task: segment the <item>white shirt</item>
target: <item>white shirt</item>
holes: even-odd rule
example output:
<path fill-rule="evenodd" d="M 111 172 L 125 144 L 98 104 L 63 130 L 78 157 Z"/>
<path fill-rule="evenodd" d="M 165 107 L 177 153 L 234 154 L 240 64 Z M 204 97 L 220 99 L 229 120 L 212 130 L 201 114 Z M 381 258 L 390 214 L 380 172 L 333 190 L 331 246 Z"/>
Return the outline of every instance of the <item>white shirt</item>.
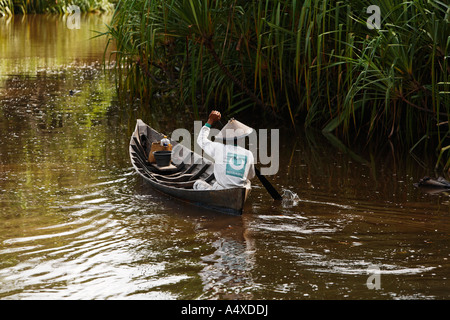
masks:
<path fill-rule="evenodd" d="M 250 181 L 255 175 L 253 154 L 248 150 L 239 146 L 230 145 L 209 141 L 208 136 L 211 129 L 207 126 L 203 126 L 199 133 L 197 142 L 207 155 L 208 155 L 214 159 L 214 174 L 216 182 L 212 189 L 223 189 L 241 187 L 250 188 L 251 184 Z"/>

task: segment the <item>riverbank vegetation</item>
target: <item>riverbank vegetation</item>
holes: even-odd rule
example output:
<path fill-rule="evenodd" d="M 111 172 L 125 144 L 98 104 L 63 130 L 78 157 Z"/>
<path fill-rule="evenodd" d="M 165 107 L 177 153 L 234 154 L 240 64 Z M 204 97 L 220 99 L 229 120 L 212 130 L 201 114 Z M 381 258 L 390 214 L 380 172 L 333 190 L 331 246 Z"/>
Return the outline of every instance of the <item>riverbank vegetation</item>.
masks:
<path fill-rule="evenodd" d="M 114 10 L 114 1 L 108 0 L 0 0 L 0 16 L 9 16 L 17 14 L 50 13 L 54 13 L 63 14 L 70 13 L 68 7 L 71 5 L 75 5 L 79 7 L 81 12 L 85 13 L 88 12 L 108 12 Z"/>
<path fill-rule="evenodd" d="M 450 167 L 450 135 L 449 126 L 450 104 L 450 27 L 450 6 L 443 1 L 414 0 L 401 2 L 388 0 L 377 1 L 380 11 L 380 29 L 368 29 L 367 22 L 373 13 L 366 11 L 373 1 L 359 0 L 350 2 L 322 0 L 296 1 L 243 1 L 239 0 L 207 1 L 193 0 L 159 1 L 120 0 L 107 33 L 118 49 L 115 55 L 118 89 L 124 96 L 149 101 L 155 93 L 176 92 L 181 106 L 188 106 L 195 114 L 218 106 L 229 115 L 251 113 L 264 114 L 268 119 L 277 118 L 294 127 L 302 126 L 318 128 L 327 133 L 333 133 L 351 143 L 357 136 L 365 140 L 388 139 L 412 151 L 431 146 L 439 159 L 437 166 Z"/>

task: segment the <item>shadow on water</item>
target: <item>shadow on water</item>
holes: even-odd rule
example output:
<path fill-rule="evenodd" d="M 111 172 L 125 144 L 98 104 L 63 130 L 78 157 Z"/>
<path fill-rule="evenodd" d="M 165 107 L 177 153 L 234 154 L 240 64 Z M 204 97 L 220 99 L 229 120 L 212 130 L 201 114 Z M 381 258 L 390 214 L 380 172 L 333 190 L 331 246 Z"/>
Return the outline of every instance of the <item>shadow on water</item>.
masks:
<path fill-rule="evenodd" d="M 128 142 L 138 117 L 167 134 L 180 127 L 193 128 L 192 116 L 188 113 L 175 118 L 164 109 L 119 104 L 116 98 L 113 79 L 102 71 L 103 43 L 98 39 L 93 42 L 70 42 L 60 38 L 61 33 L 68 32 L 55 17 L 34 16 L 0 27 L 2 58 L 0 72 L 0 298 L 6 299 L 66 298 L 79 299 L 368 299 L 449 298 L 450 249 L 448 242 L 450 211 L 448 194 L 429 195 L 420 191 L 412 185 L 429 172 L 426 165 L 420 165 L 410 155 L 393 152 L 389 145 L 382 149 L 344 149 L 339 142 L 314 132 L 291 133 L 287 130 L 280 133 L 280 171 L 269 179 L 277 189 L 291 196 L 280 202 L 272 201 L 263 186 L 256 180 L 242 216 L 229 216 L 194 207 L 167 197 L 148 187 L 134 171 L 129 161 Z M 381 289 L 372 291 L 365 284 L 374 265 L 380 269 Z M 24 44 L 31 43 L 29 56 L 14 56 L 14 50 L 4 43 Z M 103 25 L 97 17 L 85 18 L 84 23 L 92 23 L 92 28 L 80 29 L 80 38 L 88 38 L 88 30 Z M 33 25 L 42 32 L 31 36 L 25 30 Z"/>

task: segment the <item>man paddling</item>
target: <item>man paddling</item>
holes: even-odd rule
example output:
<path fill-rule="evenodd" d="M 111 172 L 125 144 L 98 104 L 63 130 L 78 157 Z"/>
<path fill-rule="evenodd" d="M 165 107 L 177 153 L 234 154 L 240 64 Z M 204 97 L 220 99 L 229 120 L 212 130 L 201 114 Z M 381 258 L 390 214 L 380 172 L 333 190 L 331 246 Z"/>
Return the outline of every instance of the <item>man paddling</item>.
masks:
<path fill-rule="evenodd" d="M 242 187 L 251 188 L 250 180 L 255 176 L 254 159 L 253 154 L 248 150 L 237 145 L 237 141 L 250 134 L 254 130 L 232 118 L 216 137 L 215 143 L 208 139 L 208 135 L 213 124 L 221 118 L 220 112 L 216 111 L 212 111 L 205 125 L 200 130 L 197 142 L 207 155 L 214 159 L 214 174 L 216 182 L 212 185 L 202 180 L 197 180 L 194 184 L 193 188 L 197 190 L 205 190 L 212 189 L 212 190 Z M 222 143 L 216 141 L 222 141 Z"/>

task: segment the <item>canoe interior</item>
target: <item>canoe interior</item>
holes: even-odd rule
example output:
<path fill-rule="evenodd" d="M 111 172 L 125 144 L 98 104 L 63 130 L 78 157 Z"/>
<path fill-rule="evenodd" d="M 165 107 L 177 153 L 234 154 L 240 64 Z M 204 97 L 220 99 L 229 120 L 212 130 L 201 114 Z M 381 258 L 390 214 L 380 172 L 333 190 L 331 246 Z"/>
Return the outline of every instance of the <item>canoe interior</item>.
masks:
<path fill-rule="evenodd" d="M 138 173 L 154 188 L 166 194 L 193 204 L 228 214 L 241 215 L 244 204 L 249 194 L 249 190 L 245 188 L 236 188 L 220 190 L 194 190 L 193 185 L 197 179 L 203 179 L 212 185 L 215 181 L 214 172 L 214 164 L 210 161 L 193 152 L 175 141 L 171 141 L 173 147 L 172 152 L 172 163 L 170 168 L 160 168 L 153 164 L 147 161 L 152 142 L 160 141 L 164 136 L 147 125 L 141 120 L 137 120 L 136 128 L 131 138 L 129 150 L 131 162 Z"/>

